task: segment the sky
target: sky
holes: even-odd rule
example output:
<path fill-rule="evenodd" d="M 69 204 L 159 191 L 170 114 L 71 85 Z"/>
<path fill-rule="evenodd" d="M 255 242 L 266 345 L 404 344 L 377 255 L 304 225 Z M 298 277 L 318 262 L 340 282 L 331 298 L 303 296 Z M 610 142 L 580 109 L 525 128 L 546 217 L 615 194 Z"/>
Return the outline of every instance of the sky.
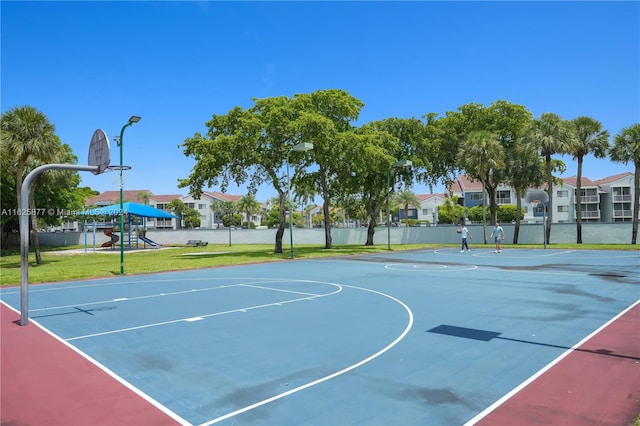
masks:
<path fill-rule="evenodd" d="M 189 177 L 195 160 L 185 157 L 181 144 L 196 133 L 206 133 L 206 123 L 213 114 L 223 115 L 236 106 L 250 108 L 254 99 L 333 89 L 345 90 L 365 104 L 355 125 L 390 117 L 419 118 L 431 111 L 441 116 L 471 102 L 488 105 L 499 99 L 525 106 L 535 116 L 551 111 L 568 120 L 585 115 L 601 121 L 612 136 L 640 120 L 640 1 L 604 2 L 505 1 L 321 2 L 93 1 L 0 1 L 1 37 L 0 48 L 0 105 L 2 113 L 19 106 L 34 106 L 49 118 L 62 142 L 70 145 L 82 165 L 87 164 L 89 142 L 96 129 L 103 129 L 112 142 L 111 164 L 119 164 L 119 149 L 113 141 L 132 115 L 142 116 L 142 121 L 126 128 L 122 148 L 123 164 L 133 167 L 124 184 L 127 190 L 148 189 L 154 194 L 188 194 L 188 188 L 178 188 L 178 179 Z M 632 166 L 586 157 L 582 175 L 593 180 L 633 170 Z M 101 192 L 120 188 L 111 176 L 80 172 L 81 184 Z M 268 186 L 261 186 L 256 196 L 262 202 L 277 194 Z M 563 178 L 577 174 L 577 163 L 565 155 L 566 171 Z M 429 187 L 417 184 L 412 189 L 415 194 L 429 194 Z M 246 187 L 229 187 L 228 194 L 245 195 Z M 441 185 L 433 192 L 445 192 Z"/>

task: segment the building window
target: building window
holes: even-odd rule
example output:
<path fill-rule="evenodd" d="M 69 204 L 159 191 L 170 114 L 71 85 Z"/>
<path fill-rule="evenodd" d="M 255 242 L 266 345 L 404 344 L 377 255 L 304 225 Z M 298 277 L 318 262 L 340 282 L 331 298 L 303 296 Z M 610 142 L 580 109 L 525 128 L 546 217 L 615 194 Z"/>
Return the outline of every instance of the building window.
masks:
<path fill-rule="evenodd" d="M 557 197 L 560 198 L 568 198 L 568 190 L 558 190 L 557 193 Z"/>
<path fill-rule="evenodd" d="M 482 200 L 482 194 L 480 193 L 471 193 L 469 196 L 469 197 L 471 201 L 475 201 Z"/>
<path fill-rule="evenodd" d="M 206 208 L 206 204 L 202 203 L 199 203 L 198 206 L 198 210 L 205 210 Z"/>
<path fill-rule="evenodd" d="M 566 205 L 560 205 L 558 206 L 557 207 L 557 212 L 561 213 L 564 212 L 568 212 L 569 210 L 568 206 Z"/>
<path fill-rule="evenodd" d="M 508 190 L 501 190 L 497 191 L 497 203 L 498 205 L 502 205 L 511 204 L 511 192 Z"/>
<path fill-rule="evenodd" d="M 627 202 L 632 201 L 631 191 L 631 187 L 613 187 L 612 189 L 613 197 L 613 201 L 616 202 Z"/>

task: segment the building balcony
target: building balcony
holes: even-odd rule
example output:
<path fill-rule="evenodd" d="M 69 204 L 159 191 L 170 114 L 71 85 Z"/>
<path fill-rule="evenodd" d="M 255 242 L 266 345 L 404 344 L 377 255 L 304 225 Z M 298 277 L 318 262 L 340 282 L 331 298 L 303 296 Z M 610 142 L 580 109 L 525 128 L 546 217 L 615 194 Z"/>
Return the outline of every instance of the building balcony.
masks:
<path fill-rule="evenodd" d="M 616 218 L 631 218 L 633 214 L 632 211 L 633 210 L 613 210 L 613 217 Z"/>
<path fill-rule="evenodd" d="M 630 195 L 613 195 L 613 202 L 632 202 L 632 196 Z"/>
<path fill-rule="evenodd" d="M 583 195 L 581 198 L 581 203 L 592 203 L 596 204 L 600 202 L 599 196 L 595 195 Z"/>

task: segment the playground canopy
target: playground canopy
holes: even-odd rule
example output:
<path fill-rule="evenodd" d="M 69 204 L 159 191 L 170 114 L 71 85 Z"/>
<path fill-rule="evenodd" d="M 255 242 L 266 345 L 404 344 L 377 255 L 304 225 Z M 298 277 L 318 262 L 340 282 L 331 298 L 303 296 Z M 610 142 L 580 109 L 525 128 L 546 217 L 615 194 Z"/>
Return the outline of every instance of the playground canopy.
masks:
<path fill-rule="evenodd" d="M 177 218 L 179 217 L 147 205 L 129 202 L 123 204 L 122 212 L 127 215 L 152 218 Z M 120 204 L 116 204 L 112 205 L 88 209 L 78 213 L 78 214 L 89 216 L 117 216 L 121 214 Z"/>

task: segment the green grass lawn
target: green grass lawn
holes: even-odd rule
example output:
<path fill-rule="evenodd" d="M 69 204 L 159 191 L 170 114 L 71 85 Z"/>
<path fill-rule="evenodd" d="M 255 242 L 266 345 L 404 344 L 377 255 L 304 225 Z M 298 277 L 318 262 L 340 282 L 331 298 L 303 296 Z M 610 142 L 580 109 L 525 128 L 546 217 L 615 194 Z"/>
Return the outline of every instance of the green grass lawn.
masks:
<path fill-rule="evenodd" d="M 125 251 L 124 271 L 127 275 L 180 270 L 217 267 L 261 262 L 284 261 L 290 258 L 289 245 L 284 245 L 282 254 L 274 254 L 274 245 L 209 245 L 204 247 L 187 247 L 181 246 L 131 251 Z M 29 283 L 50 282 L 116 276 L 120 274 L 120 253 L 118 249 L 98 252 L 94 252 L 90 249 L 84 254 L 82 245 L 71 247 L 44 247 L 42 253 L 42 264 L 36 266 L 34 253 L 29 254 Z M 326 249 L 317 245 L 295 245 L 295 259 L 351 255 L 369 253 L 387 252 L 386 245 L 371 246 L 357 245 L 336 246 L 332 249 Z M 0 286 L 20 285 L 20 255 L 17 249 L 2 250 L 0 261 Z M 602 249 L 637 250 L 637 245 L 587 245 L 551 244 L 548 249 Z M 441 247 L 443 245 L 393 245 L 392 250 L 397 251 Z M 505 250 L 521 248 L 542 248 L 542 245 L 524 245 L 512 246 L 506 245 Z M 492 249 L 492 244 L 484 245 L 475 244 L 473 248 Z M 60 254 L 60 251 L 66 251 L 74 254 Z M 456 243 L 448 247 L 459 247 Z"/>

